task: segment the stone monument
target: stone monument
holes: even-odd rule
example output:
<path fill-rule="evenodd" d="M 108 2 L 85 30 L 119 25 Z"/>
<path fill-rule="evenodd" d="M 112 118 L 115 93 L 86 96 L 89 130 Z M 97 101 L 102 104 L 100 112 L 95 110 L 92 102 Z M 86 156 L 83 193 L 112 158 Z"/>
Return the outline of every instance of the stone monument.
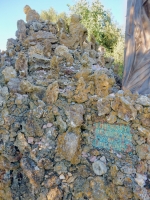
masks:
<path fill-rule="evenodd" d="M 126 23 L 125 44 L 125 57 L 124 68 L 123 85 L 123 89 L 128 89 L 132 91 L 133 92 L 137 92 L 141 94 L 150 94 L 150 0 L 128 0 L 127 5 L 127 16 Z"/>

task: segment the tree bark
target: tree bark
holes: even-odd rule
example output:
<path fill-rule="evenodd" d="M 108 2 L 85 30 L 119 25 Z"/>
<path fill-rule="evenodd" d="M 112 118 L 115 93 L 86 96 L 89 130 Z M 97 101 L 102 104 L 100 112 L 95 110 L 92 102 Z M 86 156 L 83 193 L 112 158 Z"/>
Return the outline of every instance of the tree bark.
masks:
<path fill-rule="evenodd" d="M 125 47 L 124 66 L 123 85 L 123 89 L 128 89 L 132 91 L 133 92 L 137 92 L 140 94 L 150 94 L 150 0 L 128 0 L 127 5 L 126 31 L 125 36 Z"/>

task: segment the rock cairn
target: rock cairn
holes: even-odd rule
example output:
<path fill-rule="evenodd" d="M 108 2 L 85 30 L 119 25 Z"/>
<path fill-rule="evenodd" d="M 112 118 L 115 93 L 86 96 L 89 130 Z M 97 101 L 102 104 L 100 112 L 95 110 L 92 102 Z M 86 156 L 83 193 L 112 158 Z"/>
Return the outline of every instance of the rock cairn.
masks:
<path fill-rule="evenodd" d="M 80 16 L 76 15 L 72 15 L 68 33 L 65 27 L 65 23 L 61 18 L 56 24 L 51 22 L 41 20 L 37 12 L 26 5 L 24 11 L 25 11 L 27 23 L 22 20 L 18 21 L 16 35 L 17 39 L 8 39 L 6 52 L 0 52 L 0 171 L 0 200 L 82 200 L 86 199 L 93 200 L 150 200 L 150 95 L 144 96 L 133 94 L 129 91 L 122 91 L 120 87 L 120 80 L 114 73 L 108 62 L 107 63 L 109 67 L 104 67 L 106 62 L 104 58 L 104 53 L 103 48 L 99 48 L 95 40 L 91 35 L 91 42 L 87 42 L 87 30 L 80 22 Z M 111 124 L 129 125 L 131 130 L 133 147 L 132 155 L 117 152 L 110 150 L 96 148 L 92 146 L 93 136 L 93 124 L 99 122 Z"/>

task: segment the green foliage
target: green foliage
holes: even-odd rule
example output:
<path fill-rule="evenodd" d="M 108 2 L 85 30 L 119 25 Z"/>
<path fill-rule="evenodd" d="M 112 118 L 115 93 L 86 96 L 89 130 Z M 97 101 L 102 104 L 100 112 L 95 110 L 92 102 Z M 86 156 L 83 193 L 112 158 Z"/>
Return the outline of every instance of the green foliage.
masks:
<path fill-rule="evenodd" d="M 63 19 L 67 22 L 69 19 L 69 18 L 65 12 L 59 13 L 58 13 L 51 7 L 50 9 L 46 11 L 42 11 L 41 14 L 41 18 L 44 20 L 46 20 L 56 23 L 60 17 L 61 18 Z"/>
<path fill-rule="evenodd" d="M 90 35 L 94 35 L 97 41 L 103 46 L 110 52 L 112 52 L 114 48 L 118 41 L 118 37 L 120 34 L 120 29 L 113 23 L 111 13 L 107 11 L 105 11 L 103 6 L 100 2 L 99 0 L 94 0 L 90 5 L 89 1 L 85 0 L 79 0 L 75 5 L 71 6 L 69 6 L 71 13 L 75 13 L 81 15 L 82 17 L 82 23 L 88 30 L 89 37 Z"/>

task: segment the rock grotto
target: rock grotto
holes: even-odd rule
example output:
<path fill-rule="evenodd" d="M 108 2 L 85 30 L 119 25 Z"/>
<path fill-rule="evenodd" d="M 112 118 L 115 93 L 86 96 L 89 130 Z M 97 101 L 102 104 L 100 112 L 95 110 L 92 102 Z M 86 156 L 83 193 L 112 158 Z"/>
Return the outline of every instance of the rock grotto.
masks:
<path fill-rule="evenodd" d="M 26 23 L 21 19 L 17 23 L 16 39 L 8 39 L 7 46 L 7 50 L 0 53 L 0 200 L 117 200 L 150 200 L 150 95 L 145 95 L 133 94 L 127 90 L 121 90 L 121 81 L 118 76 L 114 73 L 112 63 L 113 58 L 105 59 L 104 54 L 104 49 L 97 44 L 93 36 L 91 36 L 91 41 L 87 41 L 87 30 L 80 22 L 81 18 L 77 15 L 72 15 L 68 33 L 65 27 L 65 22 L 60 18 L 56 24 L 48 21 L 41 20 L 39 14 L 28 6 L 25 6 L 24 11 L 26 15 Z"/>

